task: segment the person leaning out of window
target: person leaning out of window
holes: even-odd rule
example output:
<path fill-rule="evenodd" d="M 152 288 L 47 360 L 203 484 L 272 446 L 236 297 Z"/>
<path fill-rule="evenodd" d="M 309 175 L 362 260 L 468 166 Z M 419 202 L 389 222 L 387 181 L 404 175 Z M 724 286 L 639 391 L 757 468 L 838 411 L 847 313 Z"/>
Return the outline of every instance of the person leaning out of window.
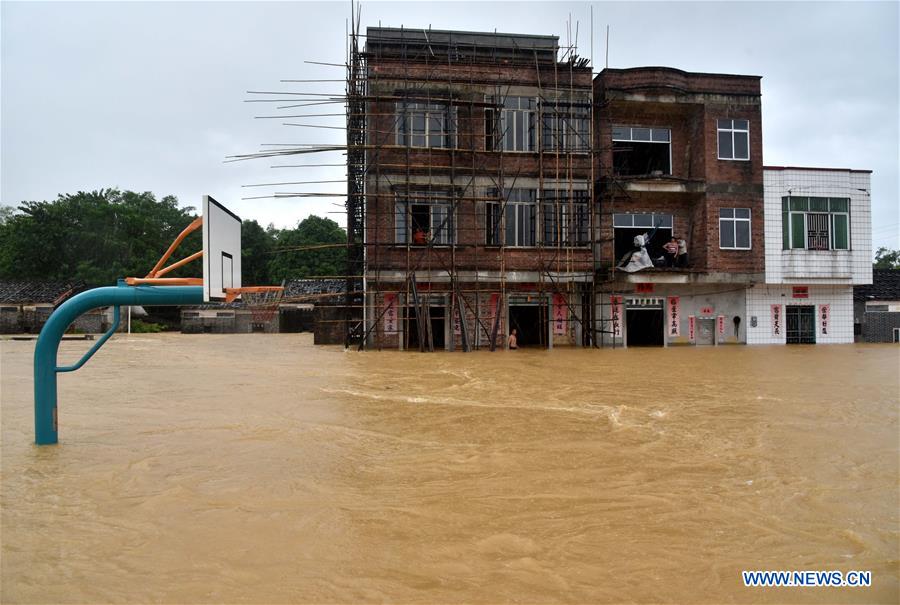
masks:
<path fill-rule="evenodd" d="M 683 268 L 686 268 L 688 264 L 688 253 L 686 240 L 683 237 L 677 238 L 678 248 L 676 260 L 676 266 Z"/>

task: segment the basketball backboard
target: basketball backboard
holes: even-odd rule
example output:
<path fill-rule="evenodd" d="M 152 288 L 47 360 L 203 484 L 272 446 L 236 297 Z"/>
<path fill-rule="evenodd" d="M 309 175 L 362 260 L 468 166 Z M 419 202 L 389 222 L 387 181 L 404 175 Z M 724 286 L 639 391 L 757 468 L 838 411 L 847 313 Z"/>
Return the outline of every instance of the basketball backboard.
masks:
<path fill-rule="evenodd" d="M 241 219 L 210 196 L 204 195 L 202 207 L 203 224 L 202 229 L 203 251 L 203 285 L 205 302 L 216 302 L 225 300 L 226 296 L 225 288 L 241 288 Z"/>

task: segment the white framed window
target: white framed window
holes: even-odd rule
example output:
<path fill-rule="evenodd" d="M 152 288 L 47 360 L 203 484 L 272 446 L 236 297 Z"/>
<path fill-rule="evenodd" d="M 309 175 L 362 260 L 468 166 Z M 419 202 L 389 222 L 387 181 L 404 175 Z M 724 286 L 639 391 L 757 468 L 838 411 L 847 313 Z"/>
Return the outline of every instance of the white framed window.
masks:
<path fill-rule="evenodd" d="M 546 246 L 564 246 L 573 247 L 588 246 L 590 242 L 590 217 L 589 194 L 588 190 L 564 190 L 544 189 L 541 195 L 542 244 Z"/>
<path fill-rule="evenodd" d="M 450 192 L 410 192 L 408 196 L 398 192 L 395 204 L 395 242 L 401 244 L 424 245 L 431 243 L 438 245 L 448 245 L 456 243 L 455 220 Z"/>
<path fill-rule="evenodd" d="M 671 230 L 673 227 L 673 215 L 669 214 L 635 213 L 629 213 L 625 214 L 613 214 L 613 224 L 614 228 L 660 229 L 667 229 Z"/>
<path fill-rule="evenodd" d="M 403 146 L 426 148 L 451 148 L 455 146 L 456 123 L 456 108 L 442 103 L 430 103 L 414 101 L 401 101 L 396 104 L 397 116 L 397 144 Z"/>
<path fill-rule="evenodd" d="M 783 249 L 832 250 L 850 250 L 850 198 L 836 198 L 787 196 L 782 198 L 782 223 Z"/>
<path fill-rule="evenodd" d="M 537 203 L 536 190 L 530 189 L 507 189 L 504 193 L 505 202 L 501 201 L 486 203 L 486 245 L 504 245 L 508 247 L 532 247 L 536 245 Z"/>
<path fill-rule="evenodd" d="M 666 128 L 655 128 L 639 126 L 620 126 L 612 126 L 613 158 L 613 169 L 615 174 L 623 176 L 654 175 L 668 175 L 672 174 L 671 145 L 671 130 Z"/>
<path fill-rule="evenodd" d="M 747 250 L 751 249 L 751 213 L 749 208 L 720 208 L 719 213 L 720 249 L 724 249 Z"/>
<path fill-rule="evenodd" d="M 486 110 L 485 130 L 487 150 L 501 150 L 509 152 L 531 152 L 536 150 L 536 110 L 537 106 L 535 97 L 513 96 L 508 96 L 500 98 L 489 98 L 488 102 L 496 103 L 496 108 Z"/>
<path fill-rule="evenodd" d="M 554 100 L 541 99 L 541 145 L 543 150 L 581 153 L 587 153 L 590 148 L 590 121 L 591 103 L 588 97 L 569 100 L 565 99 Z"/>
<path fill-rule="evenodd" d="M 749 160 L 749 121 L 744 119 L 718 119 L 717 124 L 718 154 L 718 159 L 723 160 Z"/>

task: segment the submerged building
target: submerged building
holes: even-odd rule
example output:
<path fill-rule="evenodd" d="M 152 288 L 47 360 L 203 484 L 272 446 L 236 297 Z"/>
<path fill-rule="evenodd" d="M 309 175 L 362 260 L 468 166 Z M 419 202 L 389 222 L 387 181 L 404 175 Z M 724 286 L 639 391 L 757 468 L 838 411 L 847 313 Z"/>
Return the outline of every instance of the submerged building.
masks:
<path fill-rule="evenodd" d="M 502 346 L 514 328 L 522 345 L 548 346 L 589 344 L 594 261 L 591 243 L 592 173 L 591 116 L 592 73 L 588 63 L 570 53 L 561 61 L 558 37 L 369 27 L 365 47 L 367 112 L 365 258 L 367 346 L 431 350 Z"/>
<path fill-rule="evenodd" d="M 553 36 L 384 28 L 368 28 L 364 50 L 352 49 L 348 101 L 348 228 L 353 280 L 348 280 L 348 308 L 363 310 L 351 319 L 364 346 L 372 348 L 469 350 L 478 347 L 504 347 L 513 329 L 521 346 L 664 346 L 686 344 L 852 342 L 852 287 L 871 281 L 869 172 L 852 170 L 764 168 L 760 76 L 692 73 L 666 67 L 604 69 L 594 78 L 590 64 Z"/>
<path fill-rule="evenodd" d="M 745 301 L 747 289 L 764 280 L 763 177 L 760 77 L 686 72 L 662 66 L 630 69 L 603 69 L 594 81 L 596 140 L 597 189 L 598 301 L 605 327 L 602 341 L 630 346 L 687 343 L 711 344 L 746 341 Z M 647 237 L 645 257 L 651 262 L 634 266 L 635 237 Z M 665 246 L 672 241 L 684 254 L 668 254 Z"/>

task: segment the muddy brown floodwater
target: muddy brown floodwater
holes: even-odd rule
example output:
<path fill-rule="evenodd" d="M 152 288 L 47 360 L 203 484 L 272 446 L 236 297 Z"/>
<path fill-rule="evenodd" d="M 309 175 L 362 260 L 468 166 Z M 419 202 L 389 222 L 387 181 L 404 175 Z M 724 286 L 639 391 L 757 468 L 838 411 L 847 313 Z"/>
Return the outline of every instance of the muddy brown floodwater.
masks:
<path fill-rule="evenodd" d="M 2 342 L 2 589 L 1 602 L 324 603 L 876 602 L 897 603 L 900 538 L 900 432 L 898 428 L 898 348 L 894 346 L 742 347 L 653 350 L 575 350 L 454 353 L 360 353 L 312 345 L 309 335 L 117 336 L 80 371 L 60 376 L 60 446 L 33 447 L 31 364 L 34 342 Z M 871 570 L 871 588 L 744 588 L 741 570 Z M 75 360 L 88 342 L 63 342 L 61 361 Z"/>

